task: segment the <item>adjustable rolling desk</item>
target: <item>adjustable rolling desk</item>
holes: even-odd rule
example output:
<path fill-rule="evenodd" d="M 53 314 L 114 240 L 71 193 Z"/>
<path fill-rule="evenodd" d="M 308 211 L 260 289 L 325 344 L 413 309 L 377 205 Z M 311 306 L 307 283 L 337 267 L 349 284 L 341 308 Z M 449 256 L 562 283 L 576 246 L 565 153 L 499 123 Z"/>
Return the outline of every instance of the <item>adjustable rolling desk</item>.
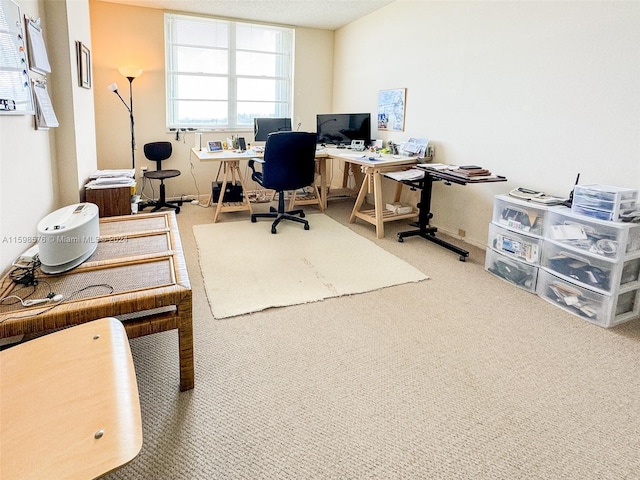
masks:
<path fill-rule="evenodd" d="M 436 237 L 437 227 L 430 226 L 429 222 L 433 215 L 431 212 L 431 202 L 433 181 L 444 181 L 446 185 L 454 183 L 460 185 L 495 182 L 503 182 L 507 181 L 506 177 L 498 176 L 494 178 L 476 179 L 466 179 L 443 171 L 431 170 L 427 168 L 421 168 L 425 173 L 424 178 L 419 180 L 402 181 L 402 183 L 421 190 L 420 197 L 419 206 L 418 222 L 411 225 L 418 226 L 418 229 L 398 233 L 397 238 L 399 242 L 403 242 L 405 237 L 418 236 L 444 247 L 458 254 L 460 261 L 465 261 L 469 254 L 469 252 L 457 246 Z"/>

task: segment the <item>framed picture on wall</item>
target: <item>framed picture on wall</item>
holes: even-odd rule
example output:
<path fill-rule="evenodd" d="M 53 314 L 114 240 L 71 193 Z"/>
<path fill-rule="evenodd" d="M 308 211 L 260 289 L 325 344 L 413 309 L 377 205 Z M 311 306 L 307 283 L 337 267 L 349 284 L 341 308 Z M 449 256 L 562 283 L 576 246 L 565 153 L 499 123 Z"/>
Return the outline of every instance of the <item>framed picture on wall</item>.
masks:
<path fill-rule="evenodd" d="M 91 57 L 90 50 L 82 42 L 76 41 L 77 64 L 78 70 L 78 76 L 79 86 L 89 89 L 91 88 Z"/>
<path fill-rule="evenodd" d="M 405 104 L 406 92 L 406 88 L 398 88 L 400 89 L 382 90 L 379 92 L 378 103 L 378 130 L 400 131 L 404 131 Z"/>

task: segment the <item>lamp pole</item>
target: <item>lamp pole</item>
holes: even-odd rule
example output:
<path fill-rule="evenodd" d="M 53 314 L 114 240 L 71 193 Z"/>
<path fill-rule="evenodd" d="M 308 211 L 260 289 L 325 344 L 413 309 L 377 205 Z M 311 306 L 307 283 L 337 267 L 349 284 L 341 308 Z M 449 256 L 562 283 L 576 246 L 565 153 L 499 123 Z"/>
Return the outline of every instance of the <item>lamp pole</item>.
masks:
<path fill-rule="evenodd" d="M 132 167 L 135 171 L 135 150 L 136 144 L 135 140 L 134 125 L 133 104 L 132 99 L 132 83 L 135 77 L 131 77 L 127 77 L 129 82 L 130 90 L 130 103 L 128 108 L 130 115 L 130 121 L 131 141 L 132 163 Z"/>
<path fill-rule="evenodd" d="M 131 151 L 132 167 L 135 171 L 135 149 L 136 147 L 134 125 L 133 105 L 132 94 L 132 86 L 133 80 L 139 76 L 143 70 L 135 67 L 120 67 L 119 70 L 122 75 L 126 77 L 129 82 L 129 104 L 124 100 L 118 91 L 118 87 L 116 83 L 113 83 L 108 86 L 108 89 L 115 93 L 120 99 L 129 112 L 130 120 L 131 146 Z"/>

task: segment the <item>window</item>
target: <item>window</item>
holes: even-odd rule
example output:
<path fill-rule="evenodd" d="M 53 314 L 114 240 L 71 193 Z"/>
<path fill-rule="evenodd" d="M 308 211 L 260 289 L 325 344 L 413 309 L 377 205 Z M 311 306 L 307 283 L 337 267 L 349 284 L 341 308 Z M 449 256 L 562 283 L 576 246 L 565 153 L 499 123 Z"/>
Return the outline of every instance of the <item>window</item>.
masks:
<path fill-rule="evenodd" d="M 169 14 L 165 14 L 167 109 L 167 128 L 218 128 L 231 130 L 252 128 L 254 117 L 290 117 L 292 108 L 293 30 L 273 26 L 234 22 L 210 18 Z"/>

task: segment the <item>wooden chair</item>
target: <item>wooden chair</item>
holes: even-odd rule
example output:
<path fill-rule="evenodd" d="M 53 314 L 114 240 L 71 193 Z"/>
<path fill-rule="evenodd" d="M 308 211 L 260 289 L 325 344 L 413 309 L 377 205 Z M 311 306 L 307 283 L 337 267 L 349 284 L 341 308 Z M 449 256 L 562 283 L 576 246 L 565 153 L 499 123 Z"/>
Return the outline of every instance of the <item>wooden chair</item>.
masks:
<path fill-rule="evenodd" d="M 0 465 L 0 479 L 97 478 L 132 460 L 140 451 L 142 444 L 141 414 L 135 373 L 127 335 L 121 322 L 113 318 L 104 318 L 58 331 L 9 348 L 0 352 L 0 448 L 2 455 Z"/>

